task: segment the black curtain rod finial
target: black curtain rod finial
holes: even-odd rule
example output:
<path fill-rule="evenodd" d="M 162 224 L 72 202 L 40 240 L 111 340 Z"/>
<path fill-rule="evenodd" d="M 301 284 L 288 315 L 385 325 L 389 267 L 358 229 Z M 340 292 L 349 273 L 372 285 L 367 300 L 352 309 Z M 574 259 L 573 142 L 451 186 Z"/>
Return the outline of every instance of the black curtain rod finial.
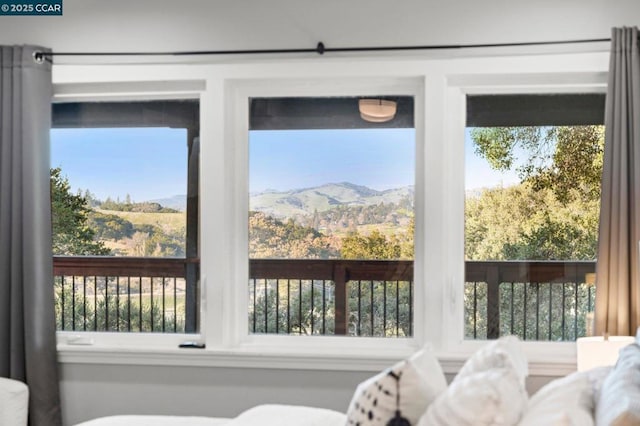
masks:
<path fill-rule="evenodd" d="M 325 46 L 323 42 L 318 42 L 316 49 L 316 51 L 319 55 L 323 55 L 325 51 Z"/>
<path fill-rule="evenodd" d="M 45 58 L 44 57 L 44 53 L 40 51 L 34 51 L 33 54 L 34 61 L 39 64 L 43 62 Z"/>

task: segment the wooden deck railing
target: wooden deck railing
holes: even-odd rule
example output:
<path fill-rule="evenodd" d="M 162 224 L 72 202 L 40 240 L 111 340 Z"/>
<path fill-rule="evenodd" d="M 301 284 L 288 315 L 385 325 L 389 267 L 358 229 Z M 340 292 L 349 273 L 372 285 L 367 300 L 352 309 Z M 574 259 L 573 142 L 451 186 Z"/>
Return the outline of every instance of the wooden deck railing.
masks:
<path fill-rule="evenodd" d="M 409 336 L 413 334 L 413 261 L 308 260 L 251 259 L 249 266 L 249 331 L 254 333 L 325 334 L 390 337 L 395 336 Z M 58 329 L 67 330 L 91 330 L 180 332 L 197 329 L 198 302 L 196 284 L 189 285 L 187 270 L 198 267 L 198 260 L 146 258 L 96 257 L 54 257 L 54 267 Z M 531 261 L 470 262 L 466 263 L 465 306 L 465 333 L 467 338 L 475 339 L 496 338 L 503 334 L 519 334 L 523 339 L 540 340 L 573 340 L 586 331 L 586 313 L 593 310 L 594 288 L 586 284 L 585 275 L 595 271 L 595 262 Z"/>
<path fill-rule="evenodd" d="M 466 338 L 484 338 L 493 339 L 505 334 L 515 334 L 526 340 L 572 340 L 585 335 L 588 327 L 587 313 L 592 312 L 594 307 L 595 287 L 587 282 L 587 275 L 595 273 L 595 262 L 591 261 L 468 261 L 466 263 L 465 308 Z"/>
<path fill-rule="evenodd" d="M 56 321 L 58 330 L 84 331 L 169 332 L 195 331 L 197 327 L 197 281 L 188 277 L 197 275 L 198 259 L 150 258 L 87 256 L 69 257 L 56 255 L 53 260 L 56 303 Z"/>
<path fill-rule="evenodd" d="M 250 259 L 250 326 L 252 332 L 272 333 L 327 334 L 327 311 L 333 312 L 333 326 L 329 326 L 330 334 L 378 336 L 382 337 L 412 335 L 413 291 L 413 261 L 347 260 L 294 260 Z M 292 307 L 292 294 L 295 299 Z M 314 327 L 319 321 L 320 327 Z"/>

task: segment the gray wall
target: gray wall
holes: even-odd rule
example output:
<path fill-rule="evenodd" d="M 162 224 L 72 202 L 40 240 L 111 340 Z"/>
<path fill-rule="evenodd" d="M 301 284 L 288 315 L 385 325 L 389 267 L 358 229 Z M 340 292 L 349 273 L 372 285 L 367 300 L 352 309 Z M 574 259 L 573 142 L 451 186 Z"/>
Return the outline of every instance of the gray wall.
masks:
<path fill-rule="evenodd" d="M 68 425 L 100 416 L 119 414 L 162 414 L 231 417 L 246 409 L 261 403 L 280 403 L 317 406 L 344 411 L 347 407 L 357 383 L 368 377 L 369 373 L 355 372 L 340 372 L 264 369 L 129 366 L 115 365 L 63 364 L 62 372 L 63 416 Z"/>
<path fill-rule="evenodd" d="M 405 0 L 399 1 L 377 0 L 272 0 L 268 1 L 252 0 L 228 1 L 220 0 L 64 0 L 63 17 L 0 17 L 0 42 L 41 44 L 59 51 L 186 50 L 314 47 L 319 40 L 328 46 L 516 42 L 564 39 L 609 38 L 611 26 L 637 25 L 640 17 L 640 3 L 636 0 L 544 0 L 528 1 L 494 0 L 475 1 L 469 0 Z"/>
<path fill-rule="evenodd" d="M 63 364 L 62 371 L 63 414 L 66 426 L 101 416 L 120 414 L 189 415 L 221 417 L 232 417 L 246 409 L 259 404 L 272 403 L 307 405 L 345 411 L 357 384 L 376 373 L 360 372 L 292 370 L 246 368 L 158 367 L 142 366 L 80 364 Z M 553 378 L 537 376 L 528 378 L 527 385 L 528 391 L 532 393 Z M 452 380 L 452 375 L 447 375 L 448 380 Z"/>

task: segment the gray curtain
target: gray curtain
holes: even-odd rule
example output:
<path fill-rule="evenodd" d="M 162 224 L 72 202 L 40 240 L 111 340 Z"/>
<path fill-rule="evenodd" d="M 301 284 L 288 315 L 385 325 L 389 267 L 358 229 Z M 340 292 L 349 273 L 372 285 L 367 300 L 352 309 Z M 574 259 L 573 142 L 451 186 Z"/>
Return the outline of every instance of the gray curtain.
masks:
<path fill-rule="evenodd" d="M 30 391 L 29 422 L 31 426 L 55 426 L 61 424 L 56 350 L 51 232 L 49 158 L 49 133 L 51 125 L 51 99 L 52 95 L 51 68 L 47 60 L 37 64 L 32 54 L 40 48 L 19 46 L 0 46 L 0 376 L 26 381 Z"/>
<path fill-rule="evenodd" d="M 640 324 L 640 283 L 638 274 L 640 231 L 640 53 L 638 49 L 638 28 L 613 28 L 609 73 L 605 112 L 605 145 L 598 247 L 595 328 L 597 334 L 632 335 Z"/>

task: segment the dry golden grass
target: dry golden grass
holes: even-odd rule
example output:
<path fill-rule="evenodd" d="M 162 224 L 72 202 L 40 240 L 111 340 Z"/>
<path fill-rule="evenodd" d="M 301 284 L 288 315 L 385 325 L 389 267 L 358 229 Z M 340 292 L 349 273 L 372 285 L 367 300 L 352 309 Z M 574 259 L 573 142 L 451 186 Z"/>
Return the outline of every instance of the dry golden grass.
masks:
<path fill-rule="evenodd" d="M 160 227 L 164 232 L 175 231 L 186 228 L 186 213 L 182 212 L 176 213 L 156 213 L 134 212 L 129 212 L 106 210 L 97 209 L 98 212 L 105 214 L 110 214 L 118 216 L 130 222 L 135 225 L 152 225 Z"/>

